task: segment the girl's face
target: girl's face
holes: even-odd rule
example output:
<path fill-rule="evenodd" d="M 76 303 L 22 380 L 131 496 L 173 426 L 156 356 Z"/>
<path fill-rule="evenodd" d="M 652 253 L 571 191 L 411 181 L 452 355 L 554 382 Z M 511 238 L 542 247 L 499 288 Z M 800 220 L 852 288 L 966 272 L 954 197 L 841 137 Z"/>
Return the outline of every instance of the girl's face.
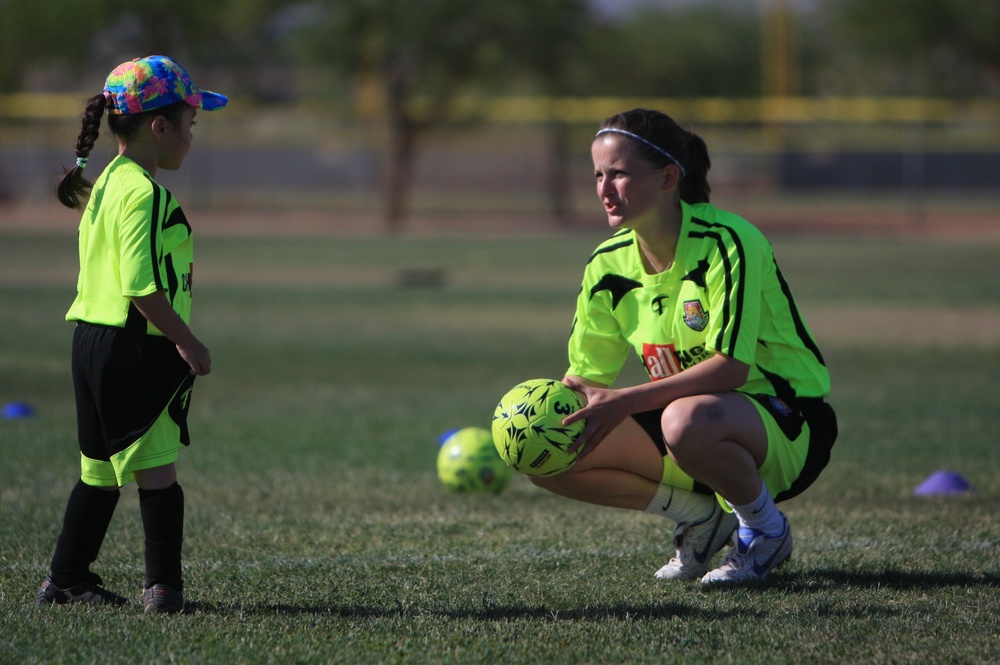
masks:
<path fill-rule="evenodd" d="M 158 167 L 167 170 L 175 170 L 179 169 L 190 150 L 193 139 L 192 129 L 195 124 L 196 108 L 192 106 L 184 109 L 181 113 L 180 120 L 175 124 L 165 119 Z"/>
<path fill-rule="evenodd" d="M 592 153 L 597 194 L 604 206 L 610 226 L 616 229 L 622 227 L 635 228 L 636 223 L 658 209 L 663 200 L 663 193 L 677 183 L 669 167 L 656 169 L 649 161 L 637 156 L 628 136 L 605 134 L 596 138 L 592 145 Z"/>

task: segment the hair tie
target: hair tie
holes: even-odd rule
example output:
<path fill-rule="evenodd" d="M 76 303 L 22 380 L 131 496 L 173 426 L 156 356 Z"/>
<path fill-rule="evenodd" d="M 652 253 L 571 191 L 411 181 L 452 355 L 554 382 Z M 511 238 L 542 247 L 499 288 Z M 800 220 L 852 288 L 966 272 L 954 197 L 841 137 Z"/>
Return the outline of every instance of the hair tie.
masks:
<path fill-rule="evenodd" d="M 638 140 L 666 157 L 676 165 L 678 166 L 682 177 L 686 177 L 686 171 L 681 162 L 668 152 L 643 137 L 631 132 L 625 130 L 614 128 L 606 128 L 597 132 L 594 138 L 606 133 L 615 133 L 624 135 Z"/>
<path fill-rule="evenodd" d="M 80 169 L 85 169 L 88 159 L 87 157 L 76 157 L 76 166 Z"/>

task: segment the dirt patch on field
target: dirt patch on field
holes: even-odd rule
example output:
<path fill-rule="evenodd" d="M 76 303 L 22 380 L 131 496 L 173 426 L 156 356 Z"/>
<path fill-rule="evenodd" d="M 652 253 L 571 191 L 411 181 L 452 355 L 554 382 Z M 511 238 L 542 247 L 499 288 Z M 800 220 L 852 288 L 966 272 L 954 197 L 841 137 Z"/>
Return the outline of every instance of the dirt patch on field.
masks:
<path fill-rule="evenodd" d="M 996 210 L 955 211 L 940 207 L 915 213 L 899 210 L 866 210 L 848 202 L 841 209 L 826 204 L 813 206 L 806 202 L 796 206 L 782 205 L 773 207 L 758 202 L 748 204 L 738 210 L 766 233 L 865 234 L 906 236 L 1000 237 L 1000 204 Z M 273 210 L 250 208 L 199 208 L 192 206 L 189 214 L 199 234 L 225 236 L 328 235 L 377 236 L 387 234 L 387 226 L 377 212 L 346 212 L 309 208 Z M 570 224 L 559 224 L 546 214 L 483 213 L 416 214 L 401 226 L 402 235 L 463 233 L 497 235 L 590 231 L 599 232 L 608 227 L 600 214 L 580 215 Z M 64 231 L 75 233 L 79 214 L 56 204 L 0 205 L 0 230 Z"/>
<path fill-rule="evenodd" d="M 988 308 L 886 307 L 865 304 L 856 306 L 810 307 L 806 313 L 809 325 L 822 349 L 833 346 L 882 345 L 917 347 L 941 347 L 980 349 L 1000 347 L 1000 311 Z"/>

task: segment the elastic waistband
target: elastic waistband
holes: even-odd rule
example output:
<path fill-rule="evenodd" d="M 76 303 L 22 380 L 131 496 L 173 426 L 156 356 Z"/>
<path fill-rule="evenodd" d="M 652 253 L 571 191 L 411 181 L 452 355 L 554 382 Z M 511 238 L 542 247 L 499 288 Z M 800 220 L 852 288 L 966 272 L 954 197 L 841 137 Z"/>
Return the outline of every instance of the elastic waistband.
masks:
<path fill-rule="evenodd" d="M 108 331 L 127 335 L 131 339 L 141 339 L 146 338 L 156 340 L 160 339 L 167 340 L 166 336 L 150 334 L 146 332 L 139 332 L 127 327 L 118 326 L 114 326 L 106 324 L 98 324 L 80 320 L 76 320 L 76 326 L 80 328 Z"/>
<path fill-rule="evenodd" d="M 76 325 L 83 327 L 89 327 L 103 329 L 124 331 L 125 328 L 118 326 L 113 326 L 105 324 L 98 324 L 92 323 L 85 321 L 80 320 L 76 320 Z"/>

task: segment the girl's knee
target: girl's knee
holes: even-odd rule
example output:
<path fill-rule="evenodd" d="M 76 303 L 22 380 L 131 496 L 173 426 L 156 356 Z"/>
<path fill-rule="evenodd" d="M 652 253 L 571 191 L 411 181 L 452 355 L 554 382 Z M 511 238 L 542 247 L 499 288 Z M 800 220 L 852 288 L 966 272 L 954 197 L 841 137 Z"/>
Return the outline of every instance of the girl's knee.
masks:
<path fill-rule="evenodd" d="M 692 397 L 676 400 L 664 409 L 661 419 L 661 427 L 667 449 L 673 455 L 683 456 L 695 449 L 705 438 L 706 430 L 710 428 L 711 423 L 719 418 L 721 407 L 713 401 Z"/>

